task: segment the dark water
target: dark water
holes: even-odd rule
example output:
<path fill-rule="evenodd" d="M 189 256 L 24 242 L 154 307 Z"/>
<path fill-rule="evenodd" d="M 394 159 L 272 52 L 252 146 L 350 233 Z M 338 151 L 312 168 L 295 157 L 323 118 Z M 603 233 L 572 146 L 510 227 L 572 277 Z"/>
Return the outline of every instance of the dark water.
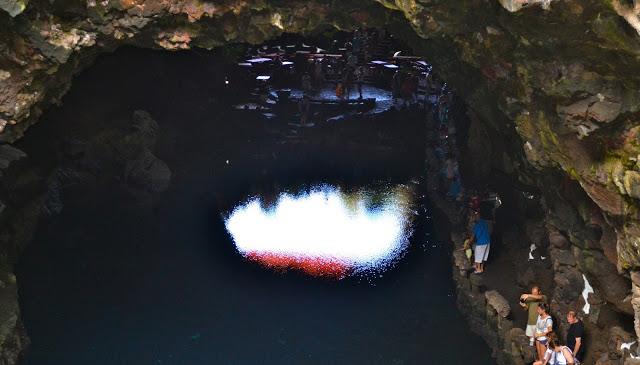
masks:
<path fill-rule="evenodd" d="M 215 70 L 209 79 L 196 71 L 215 65 L 215 60 L 191 54 L 164 54 L 125 49 L 102 60 L 80 76 L 61 107 L 50 110 L 23 144 L 34 161 L 51 160 L 57 135 L 90 135 L 92 128 L 116 126 L 136 109 L 147 109 L 159 123 L 162 131 L 157 153 L 173 170 L 172 188 L 151 203 L 139 201 L 124 193 L 117 182 L 71 189 L 66 193 L 63 213 L 42 223 L 34 241 L 23 255 L 18 271 L 23 318 L 33 343 L 24 364 L 40 365 L 133 364 L 492 364 L 489 351 L 480 338 L 472 334 L 456 308 L 448 247 L 439 244 L 437 227 L 424 194 L 421 120 L 391 114 L 375 120 L 358 120 L 305 132 L 301 139 L 286 139 L 275 127 L 245 115 L 225 111 L 209 97 L 215 93 Z M 355 276 L 316 277 L 303 270 L 275 271 L 242 256 L 225 226 L 225 219 L 257 197 L 264 208 L 260 214 L 276 213 L 284 192 L 300 201 L 318 191 L 351 203 L 348 218 L 361 218 L 360 223 L 345 224 L 338 237 L 367 235 L 375 212 L 392 212 L 403 221 L 397 254 L 380 270 L 367 271 Z M 304 225 L 285 231 L 303 236 L 332 230 L 330 226 L 312 233 L 329 216 L 338 220 L 346 217 L 310 210 Z M 256 222 L 256 227 L 242 226 L 241 231 L 255 233 L 250 228 L 265 229 Z M 359 240 L 356 253 L 367 247 L 366 240 Z"/>

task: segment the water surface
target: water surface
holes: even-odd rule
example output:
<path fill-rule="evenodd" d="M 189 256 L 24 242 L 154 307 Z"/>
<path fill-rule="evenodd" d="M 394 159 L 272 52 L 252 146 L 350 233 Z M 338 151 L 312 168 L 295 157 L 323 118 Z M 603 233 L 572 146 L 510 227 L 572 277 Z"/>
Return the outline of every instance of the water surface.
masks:
<path fill-rule="evenodd" d="M 33 242 L 26 249 L 17 270 L 22 313 L 32 343 L 24 365 L 213 364 L 491 364 L 490 351 L 478 336 L 473 335 L 456 307 L 449 249 L 437 236 L 448 234 L 432 222 L 424 185 L 413 183 L 424 181 L 422 118 L 390 115 L 380 119 L 354 121 L 324 129 L 311 129 L 295 141 L 273 132 L 274 126 L 228 111 L 211 102 L 212 80 L 196 70 L 213 70 L 214 60 L 200 56 L 125 49 L 104 58 L 77 78 L 63 105 L 48 111 L 22 144 L 33 160 L 53 158 L 57 136 L 87 133 L 88 127 L 113 126 L 113 121 L 129 117 L 134 109 L 146 109 L 161 125 L 157 155 L 169 164 L 173 174 L 171 189 L 150 204 L 133 199 L 114 182 L 67 189 L 62 213 L 42 223 Z M 371 275 L 342 276 L 342 280 L 309 275 L 303 270 L 274 270 L 246 259 L 242 251 L 310 258 L 328 257 L 350 266 L 346 272 L 374 269 Z"/>
<path fill-rule="evenodd" d="M 275 202 L 267 204 L 259 197 L 253 197 L 235 207 L 225 218 L 225 226 L 231 234 L 237 250 L 245 257 L 272 269 L 297 269 L 314 276 L 329 276 L 340 279 L 348 275 L 373 275 L 388 268 L 400 258 L 408 246 L 411 233 L 411 221 L 416 213 L 410 188 L 406 185 L 382 186 L 346 191 L 331 185 L 320 185 L 298 194 L 284 192 L 278 195 Z"/>

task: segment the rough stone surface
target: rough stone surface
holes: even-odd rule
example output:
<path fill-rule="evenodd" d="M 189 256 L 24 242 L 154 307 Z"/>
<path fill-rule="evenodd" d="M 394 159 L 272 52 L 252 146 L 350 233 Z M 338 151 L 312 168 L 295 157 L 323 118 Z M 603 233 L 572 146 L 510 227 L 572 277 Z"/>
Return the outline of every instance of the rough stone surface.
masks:
<path fill-rule="evenodd" d="M 485 292 L 485 297 L 487 301 L 488 305 L 489 305 L 495 310 L 497 314 L 503 318 L 508 317 L 511 311 L 511 308 L 507 300 L 498 292 L 494 290 Z"/>
<path fill-rule="evenodd" d="M 174 50 L 198 47 L 210 49 L 233 42 L 259 43 L 286 32 L 311 32 L 327 25 L 347 30 L 360 26 L 385 26 L 434 63 L 434 68 L 465 100 L 474 114 L 469 146 L 483 156 L 474 173 L 489 180 L 496 171 L 514 176 L 519 182 L 538 189 L 546 207 L 546 220 L 552 227 L 548 242 L 558 249 L 571 250 L 576 264 L 563 252 L 555 273 L 557 308 L 580 305 L 582 274 L 586 273 L 607 308 L 629 314 L 631 289 L 628 273 L 640 270 L 640 195 L 638 185 L 640 145 L 640 56 L 640 9 L 635 2 L 616 0 L 579 0 L 426 1 L 383 0 L 327 2 L 319 1 L 228 0 L 213 2 L 198 0 L 149 0 L 98 2 L 91 0 L 70 3 L 0 0 L 0 103 L 0 142 L 16 142 L 49 104 L 57 103 L 69 87 L 73 74 L 90 64 L 96 55 L 126 44 Z M 154 192 L 166 189 L 171 173 L 147 146 L 154 129 L 142 124 L 138 133 L 126 136 L 119 152 L 127 155 L 119 166 L 133 187 Z M 52 211 L 62 208 L 62 181 L 93 176 L 91 171 L 78 174 L 62 170 L 49 185 L 56 192 L 48 195 Z M 11 244 L 7 258 L 17 252 Z"/>

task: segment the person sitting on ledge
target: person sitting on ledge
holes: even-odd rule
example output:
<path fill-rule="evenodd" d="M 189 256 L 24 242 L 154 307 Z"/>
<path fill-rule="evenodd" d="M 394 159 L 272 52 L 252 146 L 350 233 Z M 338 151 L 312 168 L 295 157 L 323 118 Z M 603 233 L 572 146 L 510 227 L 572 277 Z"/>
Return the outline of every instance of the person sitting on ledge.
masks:
<path fill-rule="evenodd" d="M 533 286 L 530 293 L 525 293 L 520 296 L 519 304 L 523 309 L 528 311 L 528 319 L 526 329 L 526 334 L 530 339 L 530 346 L 534 346 L 535 340 L 534 336 L 536 331 L 536 323 L 538 315 L 537 310 L 538 304 L 546 302 L 546 297 L 541 292 L 538 286 Z"/>
<path fill-rule="evenodd" d="M 553 332 L 553 321 L 551 317 L 548 313 L 549 311 L 547 303 L 539 303 L 537 309 L 538 316 L 536 323 L 536 328 L 534 336 L 536 340 L 536 347 L 538 355 L 538 360 L 543 361 L 544 357 L 546 351 L 548 346 L 549 334 Z"/>
<path fill-rule="evenodd" d="M 567 333 L 567 337 L 566 341 L 567 345 L 572 351 L 576 360 L 576 363 L 581 363 L 584 359 L 585 348 L 584 343 L 584 325 L 582 321 L 578 318 L 575 311 L 572 310 L 567 313 L 567 320 L 570 325 Z"/>
<path fill-rule="evenodd" d="M 534 365 L 574 365 L 575 363 L 574 357 L 570 349 L 566 346 L 561 346 L 557 340 L 554 336 L 549 336 L 548 343 L 548 347 L 544 353 L 543 358 L 539 361 L 534 362 Z"/>
<path fill-rule="evenodd" d="M 490 247 L 490 222 L 480 217 L 473 226 L 473 232 L 471 239 L 475 244 L 474 256 L 475 266 L 475 273 L 480 274 L 484 272 L 485 261 L 487 261 Z"/>

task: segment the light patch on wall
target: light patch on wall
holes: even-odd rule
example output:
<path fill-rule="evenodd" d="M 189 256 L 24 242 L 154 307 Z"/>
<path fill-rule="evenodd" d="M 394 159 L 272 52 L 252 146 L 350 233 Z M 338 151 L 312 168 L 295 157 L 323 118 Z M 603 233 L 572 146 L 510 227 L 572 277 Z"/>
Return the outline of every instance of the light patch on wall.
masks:
<path fill-rule="evenodd" d="M 271 15 L 271 24 L 278 28 L 282 30 L 284 30 L 284 27 L 282 23 L 282 18 L 281 14 L 276 12 Z"/>
<path fill-rule="evenodd" d="M 322 186 L 300 195 L 281 193 L 273 205 L 265 208 L 259 198 L 252 198 L 236 207 L 225 220 L 226 228 L 231 234 L 237 250 L 246 258 L 276 269 L 297 269 L 312 275 L 342 277 L 354 273 L 383 270 L 400 257 L 408 245 L 408 238 L 410 234 L 411 196 L 405 187 L 401 185 L 380 193 L 364 192 L 345 193 L 332 186 Z"/>
<path fill-rule="evenodd" d="M 590 310 L 590 304 L 588 303 L 588 299 L 589 293 L 594 293 L 594 291 L 592 287 L 584 274 L 583 273 L 584 287 L 584 288 L 582 292 L 583 299 L 584 297 L 585 304 L 583 307 L 583 311 L 585 314 L 589 314 Z"/>

